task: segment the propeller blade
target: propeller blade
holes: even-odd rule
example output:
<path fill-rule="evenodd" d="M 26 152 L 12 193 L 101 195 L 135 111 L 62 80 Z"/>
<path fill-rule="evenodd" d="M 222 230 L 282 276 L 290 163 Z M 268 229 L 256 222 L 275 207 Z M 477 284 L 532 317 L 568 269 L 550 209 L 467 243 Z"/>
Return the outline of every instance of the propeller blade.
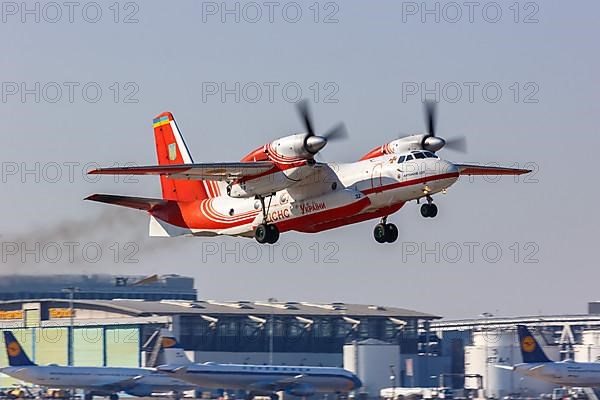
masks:
<path fill-rule="evenodd" d="M 426 124 L 427 129 L 427 133 L 431 135 L 431 136 L 435 136 L 436 114 L 437 110 L 436 109 L 437 103 L 433 101 L 425 101 L 424 104 Z"/>
<path fill-rule="evenodd" d="M 345 124 L 342 122 L 340 122 L 324 134 L 322 136 L 328 141 L 332 141 L 344 139 L 348 138 L 348 133 Z"/>
<path fill-rule="evenodd" d="M 300 117 L 305 127 L 305 129 L 309 136 L 313 136 L 315 135 L 313 127 L 312 120 L 310 113 L 308 101 L 307 99 L 303 99 L 297 103 L 297 109 L 300 115 Z"/>
<path fill-rule="evenodd" d="M 445 139 L 446 142 L 445 147 L 452 150 L 464 153 L 467 152 L 467 144 L 466 139 L 463 135 L 458 137 L 451 138 L 449 139 Z"/>

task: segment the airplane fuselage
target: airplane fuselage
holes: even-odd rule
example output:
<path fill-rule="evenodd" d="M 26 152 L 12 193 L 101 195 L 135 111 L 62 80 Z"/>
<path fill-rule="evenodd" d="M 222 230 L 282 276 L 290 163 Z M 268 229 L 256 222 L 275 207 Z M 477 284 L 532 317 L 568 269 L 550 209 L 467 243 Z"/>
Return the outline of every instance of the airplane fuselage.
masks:
<path fill-rule="evenodd" d="M 17 366 L 4 368 L 2 372 L 16 379 L 46 387 L 72 389 L 81 389 L 103 393 L 107 393 L 123 391 L 136 395 L 148 395 L 154 392 L 181 391 L 193 389 L 193 385 L 164 374 L 154 369 L 144 368 L 98 367 L 41 366 Z"/>
<path fill-rule="evenodd" d="M 514 367 L 516 371 L 524 375 L 548 382 L 563 386 L 578 387 L 600 387 L 600 363 L 579 362 L 566 361 L 562 362 L 530 363 L 517 364 Z"/>
<path fill-rule="evenodd" d="M 253 365 L 229 364 L 207 363 L 203 364 L 195 364 L 188 367 L 182 372 L 174 374 L 180 378 L 203 388 L 245 390 L 250 392 L 270 394 L 274 391 L 284 390 L 287 385 L 291 392 L 300 395 L 310 395 L 314 393 L 346 393 L 360 387 L 361 383 L 356 376 L 349 371 L 340 368 L 326 367 L 308 367 Z"/>
<path fill-rule="evenodd" d="M 371 219 L 384 217 L 397 211 L 408 201 L 414 200 L 443 191 L 455 183 L 459 176 L 458 168 L 451 163 L 440 159 L 429 153 L 429 157 L 398 163 L 399 154 L 392 154 L 344 164 L 330 163 L 311 163 L 307 162 L 228 186 L 225 182 L 205 181 L 207 191 L 212 194 L 211 198 L 198 201 L 173 203 L 157 207 L 151 211 L 151 236 L 170 236 L 186 234 L 198 236 L 231 235 L 252 236 L 256 226 L 264 221 L 260 201 L 252 197 L 234 197 L 240 193 L 251 193 L 256 190 L 264 191 L 264 187 L 287 187 L 275 192 L 273 196 L 265 200 L 268 223 L 276 224 L 280 231 L 317 232 Z"/>

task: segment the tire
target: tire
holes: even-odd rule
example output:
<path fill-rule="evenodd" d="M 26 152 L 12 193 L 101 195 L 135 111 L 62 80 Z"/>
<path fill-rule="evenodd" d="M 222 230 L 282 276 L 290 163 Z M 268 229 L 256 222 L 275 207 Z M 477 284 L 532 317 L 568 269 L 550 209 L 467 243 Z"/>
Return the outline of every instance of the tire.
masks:
<path fill-rule="evenodd" d="M 390 223 L 385 225 L 386 235 L 386 242 L 391 243 L 395 242 L 398 238 L 399 234 L 397 226 L 394 224 Z"/>
<path fill-rule="evenodd" d="M 433 217 L 437 216 L 438 210 L 437 206 L 434 204 L 430 204 L 429 207 L 429 217 L 431 218 L 435 218 Z"/>
<path fill-rule="evenodd" d="M 256 228 L 254 233 L 256 241 L 262 244 L 267 243 L 269 236 L 269 232 L 268 228 L 266 224 L 259 224 Z"/>
<path fill-rule="evenodd" d="M 114 393 L 109 396 L 109 400 L 118 400 L 119 398 L 118 394 Z"/>
<path fill-rule="evenodd" d="M 429 217 L 430 209 L 430 205 L 428 204 L 423 204 L 420 209 L 421 215 L 426 218 Z"/>
<path fill-rule="evenodd" d="M 267 225 L 267 229 L 268 233 L 267 238 L 267 243 L 271 244 L 275 244 L 278 240 L 280 236 L 280 234 L 279 230 L 276 225 Z"/>
<path fill-rule="evenodd" d="M 84 400 L 93 400 L 93 394 L 91 392 L 88 392 L 84 393 Z"/>
<path fill-rule="evenodd" d="M 384 243 L 388 240 L 386 240 L 387 237 L 385 225 L 380 223 L 375 226 L 373 233 L 375 240 L 379 243 Z"/>

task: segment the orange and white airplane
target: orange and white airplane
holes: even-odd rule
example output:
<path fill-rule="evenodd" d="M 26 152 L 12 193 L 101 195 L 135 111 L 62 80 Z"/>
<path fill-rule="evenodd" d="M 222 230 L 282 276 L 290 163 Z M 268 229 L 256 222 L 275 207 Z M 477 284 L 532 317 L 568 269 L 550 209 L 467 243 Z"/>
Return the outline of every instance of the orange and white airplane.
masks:
<path fill-rule="evenodd" d="M 435 217 L 438 211 L 432 196 L 449 188 L 462 175 L 521 175 L 531 170 L 477 165 L 455 164 L 438 157 L 435 153 L 445 147 L 464 150 L 464 138 L 445 140 L 435 135 L 436 103 L 425 102 L 427 132 L 403 137 L 377 147 L 353 163 L 333 163 L 317 162 L 314 157 L 329 141 L 347 137 L 343 123 L 321 136 L 315 133 L 306 100 L 297 106 L 307 132 L 279 138 L 252 151 L 239 162 L 194 163 L 171 112 L 162 113 L 153 120 L 158 166 L 145 166 L 102 168 L 90 171 L 89 174 L 159 175 L 162 188 L 162 199 L 100 194 L 91 195 L 85 199 L 147 211 L 150 216 L 150 236 L 170 237 L 183 235 L 204 236 L 223 235 L 253 237 L 260 243 L 275 243 L 282 232 L 292 231 L 315 233 L 371 219 L 380 219 L 374 230 L 374 238 L 378 243 L 394 242 L 398 236 L 398 228 L 386 219 L 412 200 L 427 200 L 421 207 L 422 217 Z"/>

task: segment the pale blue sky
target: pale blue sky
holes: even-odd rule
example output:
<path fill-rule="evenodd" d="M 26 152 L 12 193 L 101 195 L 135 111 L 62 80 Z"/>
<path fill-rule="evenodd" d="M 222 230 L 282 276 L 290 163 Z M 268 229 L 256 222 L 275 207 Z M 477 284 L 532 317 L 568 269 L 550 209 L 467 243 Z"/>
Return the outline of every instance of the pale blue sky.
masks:
<path fill-rule="evenodd" d="M 596 240 L 598 222 L 595 150 L 600 141 L 597 124 L 600 62 L 597 43 L 599 3 L 594 1 L 520 3 L 519 23 L 514 22 L 513 2 L 498 2 L 503 14 L 498 24 L 486 21 L 479 6 L 471 23 L 466 14 L 457 23 L 404 14 L 413 3 L 396 1 L 338 1 L 336 23 L 323 23 L 324 14 L 337 10 L 325 1 L 318 2 L 320 22 L 314 23 L 313 0 L 298 3 L 303 13 L 299 23 L 286 22 L 280 11 L 291 2 L 278 3 L 272 24 L 265 14 L 257 23 L 221 21 L 219 15 L 203 15 L 203 8 L 222 3 L 183 1 L 165 3 L 143 1 L 134 8 L 121 1 L 118 24 L 110 2 L 99 2 L 103 14 L 98 23 L 89 23 L 81 16 L 85 1 L 75 10 L 72 24 L 65 13 L 55 24 L 21 14 L 21 10 L 3 10 L 0 68 L 2 72 L 2 138 L 3 184 L 1 233 L 5 244 L 25 235 L 30 240 L 55 240 L 104 241 L 139 242 L 138 263 L 128 264 L 105 257 L 99 262 L 19 263 L 14 256 L 7 256 L 6 272 L 56 272 L 181 273 L 195 276 L 202 298 L 342 301 L 402 306 L 451 317 L 467 317 L 490 311 L 506 315 L 543 313 L 585 312 L 587 300 L 596 300 Z M 467 135 L 470 151 L 465 155 L 442 150 L 441 155 L 455 161 L 496 162 L 509 165 L 533 163 L 540 168 L 532 184 L 505 178 L 496 183 L 464 180 L 436 199 L 440 212 L 436 219 L 422 219 L 414 202 L 390 218 L 400 228 L 400 241 L 383 247 L 372 240 L 373 221 L 316 235 L 285 233 L 271 256 L 265 251 L 260 263 L 249 262 L 259 247 L 245 239 L 146 239 L 146 216 L 122 209 L 105 225 L 108 206 L 83 202 L 81 198 L 96 192 L 159 196 L 158 179 L 141 177 L 138 183 L 115 182 L 110 176 L 92 184 L 81 177 L 82 164 L 91 161 L 107 166 L 115 162 L 155 163 L 151 118 L 165 110 L 173 111 L 196 161 L 232 161 L 274 138 L 302 129 L 293 106 L 276 87 L 273 103 L 268 101 L 265 82 L 297 83 L 307 98 L 318 84 L 320 101 L 312 106 L 317 128 L 325 130 L 341 119 L 347 124 L 351 140 L 330 144 L 322 153 L 326 160 L 350 161 L 399 135 L 423 129 L 420 96 L 402 96 L 403 83 L 425 83 L 431 87 L 455 82 L 464 89 L 462 99 L 452 104 L 450 91 L 440 100 L 438 132 L 442 136 Z M 211 95 L 203 102 L 203 85 L 211 82 L 243 85 L 253 81 L 266 89 L 256 103 Z M 78 162 L 72 183 L 63 164 L 58 182 L 51 182 L 53 163 Z M 502 96 L 495 104 L 485 99 L 480 90 L 486 83 L 502 88 Z M 233 254 L 211 255 L 215 245 L 245 249 L 238 263 Z M 86 101 L 81 89 L 86 85 L 103 89 L 98 102 Z M 36 161 L 48 176 L 37 183 L 34 175 L 18 176 L 24 168 L 34 169 Z M 40 102 L 31 93 L 21 102 L 21 83 L 32 89 L 40 81 Z M 303 252 L 297 264 L 283 258 L 285 244 L 291 258 L 297 245 Z M 456 263 L 449 263 L 454 242 L 464 253 Z M 473 102 L 469 102 L 465 82 L 477 82 Z M 439 243 L 440 262 L 423 248 Z M 497 247 L 504 252 L 497 263 L 487 261 Z M 52 104 L 54 85 L 62 87 L 62 97 Z M 337 103 L 322 102 L 333 86 Z M 76 82 L 71 103 L 65 82 Z M 125 95 L 135 90 L 136 103 L 124 103 Z M 473 261 L 467 255 L 469 242 L 476 242 Z M 524 17 L 533 12 L 538 23 L 523 23 Z M 76 220 L 77 232 L 64 233 L 70 222 Z M 132 11 L 138 23 L 121 22 Z M 335 263 L 323 262 L 333 248 Z M 523 262 L 532 251 L 537 263 Z M 532 92 L 537 104 L 523 101 Z M 521 90 L 514 101 L 515 81 Z M 114 81 L 120 89 L 116 103 Z M 484 257 L 483 246 L 493 249 Z"/>

